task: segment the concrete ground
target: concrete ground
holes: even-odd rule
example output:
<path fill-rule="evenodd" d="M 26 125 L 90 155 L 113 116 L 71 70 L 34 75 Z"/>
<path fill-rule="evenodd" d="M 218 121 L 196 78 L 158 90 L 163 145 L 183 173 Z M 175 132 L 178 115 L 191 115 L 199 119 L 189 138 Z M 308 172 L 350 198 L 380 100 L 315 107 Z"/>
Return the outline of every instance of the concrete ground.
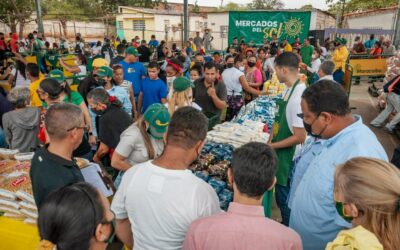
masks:
<path fill-rule="evenodd" d="M 396 135 L 388 134 L 382 129 L 374 128 L 368 124 L 380 113 L 380 109 L 378 108 L 378 104 L 377 98 L 373 97 L 368 94 L 368 89 L 371 85 L 366 78 L 361 80 L 360 85 L 353 85 L 350 96 L 350 105 L 352 108 L 352 113 L 362 116 L 363 121 L 376 135 L 378 139 L 384 148 L 390 160 L 391 159 L 395 148 L 400 144 L 400 140 Z M 280 211 L 276 204 L 274 199 L 272 218 L 277 221 L 281 221 Z M 374 84 L 378 88 L 382 87 L 383 83 L 382 82 L 378 82 Z"/>

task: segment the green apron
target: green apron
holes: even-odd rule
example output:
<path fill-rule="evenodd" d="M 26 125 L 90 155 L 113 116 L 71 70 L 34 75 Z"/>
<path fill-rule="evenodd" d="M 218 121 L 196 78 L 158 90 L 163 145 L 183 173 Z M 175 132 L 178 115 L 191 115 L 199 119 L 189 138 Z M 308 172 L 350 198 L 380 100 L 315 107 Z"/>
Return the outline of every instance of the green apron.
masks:
<path fill-rule="evenodd" d="M 286 109 L 288 102 L 293 94 L 294 90 L 300 81 L 298 80 L 294 85 L 288 97 L 283 99 L 276 100 L 276 105 L 275 120 L 272 129 L 273 137 L 272 142 L 276 142 L 281 141 L 293 135 L 294 134 L 290 131 L 286 116 Z M 291 168 L 296 146 L 292 146 L 292 147 L 277 149 L 276 152 L 278 159 L 278 167 L 276 176 L 277 180 L 277 184 L 284 186 L 288 185 L 287 184 L 288 177 Z M 272 206 L 273 190 L 269 190 L 264 194 L 263 201 L 264 210 L 265 216 L 270 217 L 272 212 Z"/>

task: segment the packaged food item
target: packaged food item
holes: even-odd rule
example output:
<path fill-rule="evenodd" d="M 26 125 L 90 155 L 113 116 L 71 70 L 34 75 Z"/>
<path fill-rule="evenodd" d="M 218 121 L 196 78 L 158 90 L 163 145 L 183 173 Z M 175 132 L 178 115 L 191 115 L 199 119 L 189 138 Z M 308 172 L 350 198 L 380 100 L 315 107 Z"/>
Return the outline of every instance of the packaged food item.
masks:
<path fill-rule="evenodd" d="M 74 157 L 76 158 L 74 158 L 79 168 L 81 169 L 88 166 L 90 163 L 90 161 L 86 159 L 82 158 Z"/>
<path fill-rule="evenodd" d="M 197 171 L 193 173 L 195 174 L 195 175 L 206 182 L 210 179 L 209 173 L 206 171 Z"/>
<path fill-rule="evenodd" d="M 0 206 L 5 206 L 16 209 L 19 209 L 20 207 L 19 203 L 15 201 L 0 199 Z"/>
<path fill-rule="evenodd" d="M 12 207 L 1 205 L 0 206 L 0 211 L 7 213 L 7 212 L 10 213 L 17 214 L 21 214 L 20 210 L 16 209 Z"/>
<path fill-rule="evenodd" d="M 29 218 L 35 219 L 35 221 L 38 217 L 38 213 L 36 211 L 36 213 L 26 209 L 20 209 L 20 211 L 19 209 L 20 213 L 28 217 Z"/>
<path fill-rule="evenodd" d="M 225 187 L 226 189 L 226 183 L 223 181 L 215 178 L 211 178 L 208 182 L 213 188 L 216 192 L 218 195 Z"/>
<path fill-rule="evenodd" d="M 16 196 L 13 192 L 7 191 L 9 190 L 0 189 L 0 199 L 12 200 L 16 200 L 17 197 Z"/>
<path fill-rule="evenodd" d="M 26 224 L 36 225 L 37 223 L 37 219 L 27 218 L 24 220 L 25 225 Z"/>
<path fill-rule="evenodd" d="M 0 148 L 0 160 L 7 160 L 14 159 L 15 154 L 16 154 L 20 151 L 18 150 L 12 150 L 10 149 Z"/>
<path fill-rule="evenodd" d="M 221 179 L 222 180 L 226 180 L 227 176 L 227 172 L 229 165 L 230 164 L 226 161 L 224 161 L 210 166 L 209 168 L 209 172 L 211 176 L 215 176 Z"/>
<path fill-rule="evenodd" d="M 222 209 L 226 211 L 228 209 L 229 205 L 229 203 L 233 201 L 233 192 L 228 189 L 223 189 L 218 195 L 220 203 L 221 210 Z"/>
<path fill-rule="evenodd" d="M 35 204 L 34 197 L 33 199 L 32 188 L 24 190 L 17 190 L 19 191 L 15 192 L 15 196 L 23 201 L 24 201 L 31 204 Z"/>
<path fill-rule="evenodd" d="M 14 155 L 16 156 L 14 156 L 16 160 L 21 161 L 29 161 L 33 158 L 34 154 L 33 152 L 28 152 L 30 153 L 18 153 Z"/>
<path fill-rule="evenodd" d="M 35 204 L 30 202 L 22 201 L 21 200 L 18 204 L 20 208 L 29 210 L 35 212 L 37 212 L 37 208 Z"/>
<path fill-rule="evenodd" d="M 2 215 L 5 217 L 10 218 L 16 220 L 24 220 L 27 218 L 24 215 L 20 214 L 16 214 L 8 212 L 7 212 Z"/>

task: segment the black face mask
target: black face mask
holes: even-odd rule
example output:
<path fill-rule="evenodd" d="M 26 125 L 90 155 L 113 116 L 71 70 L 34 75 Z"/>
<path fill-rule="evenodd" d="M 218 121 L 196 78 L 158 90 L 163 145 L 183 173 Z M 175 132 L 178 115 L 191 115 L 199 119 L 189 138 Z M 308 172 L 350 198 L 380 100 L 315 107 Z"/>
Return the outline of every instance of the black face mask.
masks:
<path fill-rule="evenodd" d="M 106 83 L 107 82 L 103 79 L 99 79 L 97 82 L 99 86 L 104 86 Z"/>
<path fill-rule="evenodd" d="M 231 68 L 234 67 L 234 63 L 227 63 L 227 68 Z"/>
<path fill-rule="evenodd" d="M 315 138 L 319 138 L 318 139 L 322 138 L 322 134 L 326 129 L 328 125 L 326 125 L 324 129 L 318 134 L 314 134 L 312 131 L 312 126 L 319 117 L 319 113 L 318 115 L 314 121 L 310 124 L 305 123 L 303 119 L 304 129 L 306 130 L 307 134 Z"/>
<path fill-rule="evenodd" d="M 253 67 L 257 64 L 253 62 L 252 62 L 248 62 L 248 66 L 251 67 Z"/>

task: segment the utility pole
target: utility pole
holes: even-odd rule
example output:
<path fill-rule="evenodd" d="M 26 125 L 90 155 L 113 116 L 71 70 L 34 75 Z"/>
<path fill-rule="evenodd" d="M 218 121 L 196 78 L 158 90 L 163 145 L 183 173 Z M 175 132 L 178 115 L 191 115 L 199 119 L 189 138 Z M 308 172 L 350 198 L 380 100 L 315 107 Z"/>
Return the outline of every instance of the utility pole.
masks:
<path fill-rule="evenodd" d="M 37 19 L 38 27 L 38 32 L 43 34 L 44 36 L 44 31 L 42 19 L 41 6 L 40 0 L 35 0 L 36 10 Z"/>
<path fill-rule="evenodd" d="M 188 39 L 189 24 L 188 9 L 188 0 L 184 0 L 184 12 L 183 29 L 184 33 L 183 38 L 184 41 L 182 42 L 186 42 Z"/>
<path fill-rule="evenodd" d="M 395 26 L 394 34 L 393 43 L 397 50 L 398 47 L 399 49 L 400 43 L 400 17 L 399 19 L 400 13 L 400 0 L 399 1 L 397 11 L 395 22 L 394 28 Z"/>

